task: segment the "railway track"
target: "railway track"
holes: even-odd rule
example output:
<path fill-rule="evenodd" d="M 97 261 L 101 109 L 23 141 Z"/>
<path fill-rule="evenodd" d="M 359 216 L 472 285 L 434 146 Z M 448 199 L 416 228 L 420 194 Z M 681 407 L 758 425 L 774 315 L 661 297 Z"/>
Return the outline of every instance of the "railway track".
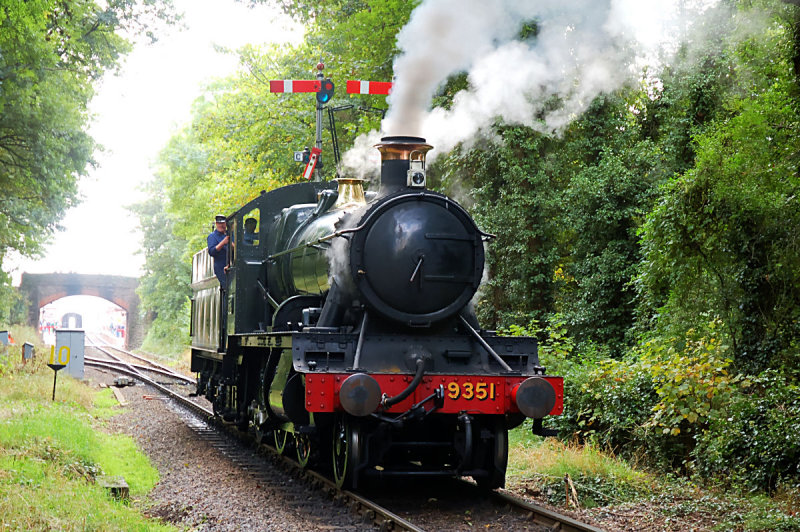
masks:
<path fill-rule="evenodd" d="M 196 379 L 177 372 L 169 367 L 142 356 L 117 347 L 103 344 L 92 337 L 86 337 L 89 342 L 88 347 L 96 350 L 111 359 L 114 363 L 122 365 L 130 371 L 148 372 L 172 378 L 180 382 L 187 384 L 196 384 Z M 90 357 L 86 357 L 86 360 L 92 362 L 107 362 L 98 358 Z M 137 362 L 127 362 L 123 357 L 131 358 Z M 113 352 L 122 353 L 122 356 Z"/>
<path fill-rule="evenodd" d="M 376 502 L 359 493 L 338 489 L 332 481 L 315 471 L 302 468 L 298 463 L 279 453 L 272 447 L 256 443 L 255 437 L 219 420 L 211 409 L 174 390 L 175 384 L 194 384 L 194 380 L 146 358 L 117 348 L 113 349 L 144 364 L 128 362 L 96 342 L 88 346 L 109 358 L 85 357 L 85 365 L 126 375 L 152 387 L 171 399 L 182 411 L 179 415 L 192 430 L 214 445 L 243 469 L 255 475 L 260 475 L 258 462 L 253 460 L 253 448 L 283 470 L 300 479 L 309 487 L 323 492 L 339 504 L 347 505 L 353 513 L 381 530 L 397 530 L 420 531 L 427 529 L 413 521 L 425 521 L 408 515 L 429 511 L 443 512 L 442 508 L 431 509 L 419 504 L 420 495 L 417 488 L 411 487 L 413 493 L 403 507 L 404 496 L 385 495 Z M 508 512 L 515 514 L 516 521 L 529 530 L 550 530 L 584 532 L 600 532 L 599 528 L 575 520 L 501 491 L 483 492 L 467 480 L 445 479 L 438 494 L 448 493 L 458 498 L 466 497 L 475 504 L 488 504 L 497 509 L 496 513 Z M 233 447 L 227 439 L 213 436 L 218 430 L 243 443 Z M 457 509 L 452 517 L 455 523 L 464 518 L 463 511 Z M 173 379 L 172 383 L 160 381 L 155 379 Z M 391 506 L 402 508 L 397 511 L 392 511 Z M 156 375 L 153 379 L 145 373 Z"/>

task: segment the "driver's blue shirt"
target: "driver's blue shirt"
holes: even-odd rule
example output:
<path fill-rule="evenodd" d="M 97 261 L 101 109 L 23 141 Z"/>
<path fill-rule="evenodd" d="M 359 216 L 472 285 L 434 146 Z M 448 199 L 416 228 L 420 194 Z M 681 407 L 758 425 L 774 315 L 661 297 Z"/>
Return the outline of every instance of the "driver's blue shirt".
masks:
<path fill-rule="evenodd" d="M 207 236 L 208 251 L 214 261 L 213 267 L 215 275 L 218 279 L 222 288 L 227 288 L 226 281 L 227 276 L 224 269 L 227 264 L 228 243 L 218 250 L 216 246 L 225 238 L 226 234 L 215 230 Z"/>

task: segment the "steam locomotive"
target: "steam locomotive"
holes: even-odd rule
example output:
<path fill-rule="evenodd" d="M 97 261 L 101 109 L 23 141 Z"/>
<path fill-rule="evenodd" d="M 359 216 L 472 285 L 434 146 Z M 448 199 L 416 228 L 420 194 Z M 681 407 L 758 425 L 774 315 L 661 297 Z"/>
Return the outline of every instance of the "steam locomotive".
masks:
<path fill-rule="evenodd" d="M 548 375 L 539 362 L 535 337 L 502 337 L 480 328 L 470 302 L 479 287 L 484 269 L 484 240 L 492 237 L 479 229 L 464 208 L 445 195 L 426 189 L 425 156 L 432 147 L 418 137 L 384 137 L 376 147 L 382 153 L 380 190 L 365 193 L 361 180 L 344 178 L 333 182 L 303 182 L 263 193 L 227 217 L 230 236 L 228 287 L 219 287 L 207 249 L 193 256 L 191 324 L 192 348 L 191 369 L 198 374 L 197 393 L 211 400 L 217 415 L 273 443 L 280 452 L 295 454 L 300 464 L 326 466 L 338 485 L 353 488 L 370 477 L 441 475 L 471 476 L 482 488 L 504 487 L 508 447 L 507 432 L 527 418 L 533 418 L 534 432 L 542 433 L 542 418 L 563 412 L 563 379 Z"/>

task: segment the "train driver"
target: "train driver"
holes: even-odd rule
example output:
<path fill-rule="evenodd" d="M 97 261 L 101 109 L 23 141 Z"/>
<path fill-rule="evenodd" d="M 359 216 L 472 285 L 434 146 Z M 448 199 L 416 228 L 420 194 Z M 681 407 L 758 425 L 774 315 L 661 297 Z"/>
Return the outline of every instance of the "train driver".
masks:
<path fill-rule="evenodd" d="M 256 232 L 257 222 L 256 218 L 249 217 L 244 220 L 244 224 L 243 243 L 246 245 L 255 245 L 257 240 L 258 240 L 258 236 Z"/>
<path fill-rule="evenodd" d="M 223 215 L 216 215 L 215 220 L 215 230 L 210 233 L 207 238 L 208 251 L 212 257 L 214 262 L 213 266 L 214 272 L 220 283 L 221 287 L 224 291 L 227 287 L 226 281 L 227 271 L 228 243 L 230 239 L 227 230 L 226 217 Z"/>

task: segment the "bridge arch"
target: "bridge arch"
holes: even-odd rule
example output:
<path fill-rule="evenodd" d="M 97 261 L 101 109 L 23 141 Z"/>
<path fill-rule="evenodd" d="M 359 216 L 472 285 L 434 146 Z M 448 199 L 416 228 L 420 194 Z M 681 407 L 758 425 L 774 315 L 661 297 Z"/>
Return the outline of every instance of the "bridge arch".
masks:
<path fill-rule="evenodd" d="M 104 275 L 91 275 L 71 273 L 30 274 L 23 272 L 20 287 L 20 291 L 28 302 L 28 324 L 34 327 L 38 325 L 40 308 L 61 298 L 74 295 L 83 295 L 99 297 L 117 305 L 126 311 L 127 316 L 125 345 L 130 348 L 140 346 L 143 339 L 144 329 L 139 313 L 139 298 L 135 291 L 138 286 L 138 279 L 131 277 Z"/>

